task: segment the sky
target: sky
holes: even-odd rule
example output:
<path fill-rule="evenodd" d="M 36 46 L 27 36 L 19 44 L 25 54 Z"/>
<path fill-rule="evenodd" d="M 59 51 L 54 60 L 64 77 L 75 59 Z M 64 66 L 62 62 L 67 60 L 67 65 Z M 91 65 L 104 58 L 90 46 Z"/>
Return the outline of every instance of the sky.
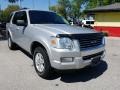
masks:
<path fill-rule="evenodd" d="M 49 2 L 49 0 L 23 0 L 21 4 L 22 7 L 24 7 L 32 9 L 46 10 L 48 10 Z M 1 9 L 5 9 L 9 4 L 7 1 L 9 0 L 0 0 L 0 5 Z M 55 5 L 57 2 L 57 0 L 50 0 L 50 5 Z M 20 3 L 15 3 L 18 4 Z"/>

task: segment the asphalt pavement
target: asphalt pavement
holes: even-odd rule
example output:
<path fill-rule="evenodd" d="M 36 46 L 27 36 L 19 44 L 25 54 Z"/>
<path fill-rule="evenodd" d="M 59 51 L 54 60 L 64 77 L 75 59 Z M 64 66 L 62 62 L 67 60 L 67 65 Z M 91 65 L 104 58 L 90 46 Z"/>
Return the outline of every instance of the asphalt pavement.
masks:
<path fill-rule="evenodd" d="M 96 67 L 92 68 L 86 68 L 81 70 L 75 71 L 65 71 L 61 73 L 57 73 L 53 74 L 53 77 L 48 80 L 43 79 L 37 75 L 35 71 L 33 66 L 33 62 L 30 56 L 25 52 L 21 49 L 12 51 L 8 49 L 6 40 L 0 40 L 0 90 L 120 90 L 120 38 L 114 38 L 110 37 L 106 39 L 106 56 L 101 64 Z"/>

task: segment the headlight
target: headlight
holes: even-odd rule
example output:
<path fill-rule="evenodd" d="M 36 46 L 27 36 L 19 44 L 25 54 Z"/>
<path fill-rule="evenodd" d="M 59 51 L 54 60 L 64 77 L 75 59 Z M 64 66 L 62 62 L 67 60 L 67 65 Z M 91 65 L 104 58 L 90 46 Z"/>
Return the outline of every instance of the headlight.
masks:
<path fill-rule="evenodd" d="M 72 49 L 73 47 L 73 41 L 69 38 L 63 37 L 65 38 L 52 38 L 51 43 L 52 46 L 56 48 L 65 49 Z"/>
<path fill-rule="evenodd" d="M 69 38 L 60 38 L 59 43 L 59 47 L 63 49 L 72 49 L 73 47 L 73 41 Z"/>

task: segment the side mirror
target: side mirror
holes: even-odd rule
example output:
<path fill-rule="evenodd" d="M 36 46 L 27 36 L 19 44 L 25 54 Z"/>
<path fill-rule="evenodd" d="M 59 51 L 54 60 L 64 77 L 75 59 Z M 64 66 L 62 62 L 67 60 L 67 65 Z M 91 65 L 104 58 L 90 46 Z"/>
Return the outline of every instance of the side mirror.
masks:
<path fill-rule="evenodd" d="M 16 24 L 19 26 L 27 26 L 27 25 L 24 20 L 17 20 Z"/>

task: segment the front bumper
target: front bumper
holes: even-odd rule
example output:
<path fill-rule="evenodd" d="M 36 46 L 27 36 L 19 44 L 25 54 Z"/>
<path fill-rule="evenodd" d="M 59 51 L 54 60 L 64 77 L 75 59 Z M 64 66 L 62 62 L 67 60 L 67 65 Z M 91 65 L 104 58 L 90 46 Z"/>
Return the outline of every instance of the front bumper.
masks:
<path fill-rule="evenodd" d="M 71 51 L 67 50 L 57 49 L 53 48 L 51 52 L 52 52 L 52 59 L 50 60 L 51 64 L 52 67 L 56 69 L 63 70 L 75 69 L 79 69 L 83 68 L 92 64 L 92 58 L 86 59 L 88 60 L 83 60 L 83 57 L 86 56 L 94 54 L 101 52 L 103 52 L 102 56 L 101 54 L 100 57 L 101 61 L 104 57 L 105 55 L 105 48 L 103 47 L 99 47 L 91 50 L 82 51 L 76 50 Z M 61 58 L 64 57 L 69 58 L 73 58 L 73 61 L 71 62 L 61 62 Z"/>

